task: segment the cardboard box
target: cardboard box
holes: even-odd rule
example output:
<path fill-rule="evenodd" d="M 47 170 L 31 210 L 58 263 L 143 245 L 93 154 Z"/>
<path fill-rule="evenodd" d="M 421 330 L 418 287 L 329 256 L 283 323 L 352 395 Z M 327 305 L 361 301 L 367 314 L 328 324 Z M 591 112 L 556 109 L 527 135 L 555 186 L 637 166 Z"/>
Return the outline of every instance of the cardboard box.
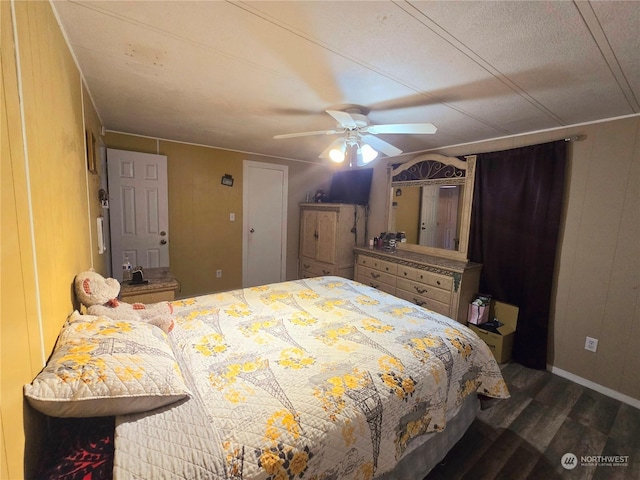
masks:
<path fill-rule="evenodd" d="M 492 301 L 491 305 L 490 320 L 497 318 L 503 325 L 497 328 L 499 334 L 494 333 L 483 329 L 473 324 L 468 324 L 468 327 L 472 329 L 489 347 L 498 363 L 504 363 L 510 359 L 512 350 L 514 336 L 517 328 L 517 324 L 519 308 L 516 306 L 497 301 Z"/>

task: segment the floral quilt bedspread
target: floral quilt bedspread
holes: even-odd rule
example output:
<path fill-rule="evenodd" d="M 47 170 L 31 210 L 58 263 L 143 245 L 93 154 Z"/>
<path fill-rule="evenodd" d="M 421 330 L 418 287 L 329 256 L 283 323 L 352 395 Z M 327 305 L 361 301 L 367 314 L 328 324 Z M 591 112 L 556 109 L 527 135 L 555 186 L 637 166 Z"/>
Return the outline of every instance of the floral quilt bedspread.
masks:
<path fill-rule="evenodd" d="M 160 467 L 160 472 L 136 473 L 180 478 L 261 479 L 370 479 L 389 471 L 409 452 L 421 444 L 425 434 L 446 429 L 447 412 L 456 409 L 467 396 L 477 393 L 500 399 L 510 396 L 498 366 L 487 346 L 471 331 L 455 321 L 359 283 L 337 277 L 319 277 L 197 297 L 174 302 L 176 326 L 170 336 L 176 356 L 193 395 L 186 403 L 156 413 L 117 417 L 115 478 L 126 478 L 140 461 L 140 455 L 124 450 L 140 446 L 139 433 L 153 430 L 158 438 L 153 446 L 163 458 L 149 460 L 148 468 Z M 179 414 L 188 419 L 163 423 L 163 418 Z"/>

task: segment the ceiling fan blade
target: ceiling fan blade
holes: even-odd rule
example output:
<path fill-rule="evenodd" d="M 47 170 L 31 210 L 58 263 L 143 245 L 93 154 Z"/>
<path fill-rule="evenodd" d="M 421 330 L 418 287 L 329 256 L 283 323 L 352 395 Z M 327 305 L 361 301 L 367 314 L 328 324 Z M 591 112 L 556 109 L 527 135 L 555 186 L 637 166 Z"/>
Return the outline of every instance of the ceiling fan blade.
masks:
<path fill-rule="evenodd" d="M 325 110 L 330 115 L 342 126 L 349 129 L 358 128 L 356 123 L 349 113 L 340 111 L 332 110 Z"/>
<path fill-rule="evenodd" d="M 339 149 L 343 147 L 345 143 L 345 139 L 346 138 L 342 137 L 333 141 L 319 156 L 319 158 L 321 158 L 330 159 L 329 152 L 333 149 Z"/>
<path fill-rule="evenodd" d="M 412 124 L 400 124 L 378 125 L 372 125 L 367 128 L 367 132 L 374 134 L 432 134 L 436 133 L 437 129 L 432 123 L 414 123 Z"/>
<path fill-rule="evenodd" d="M 403 151 L 385 141 L 382 140 L 372 135 L 362 135 L 361 139 L 372 147 L 376 150 L 385 154 L 390 157 L 398 155 Z"/>
<path fill-rule="evenodd" d="M 314 131 L 297 133 L 285 134 L 277 135 L 272 138 L 279 139 L 299 137 L 305 136 L 320 135 L 331 135 L 339 133 L 343 133 L 342 131 L 332 130 L 327 130 L 323 131 Z"/>

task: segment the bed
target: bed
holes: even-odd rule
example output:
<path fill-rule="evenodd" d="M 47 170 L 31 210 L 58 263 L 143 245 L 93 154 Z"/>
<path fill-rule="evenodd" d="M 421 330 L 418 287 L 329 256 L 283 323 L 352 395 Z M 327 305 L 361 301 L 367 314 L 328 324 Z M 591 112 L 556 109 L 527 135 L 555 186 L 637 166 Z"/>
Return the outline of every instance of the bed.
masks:
<path fill-rule="evenodd" d="M 173 301 L 175 328 L 169 335 L 147 325 L 129 327 L 151 329 L 153 346 L 141 341 L 125 343 L 114 326 L 104 329 L 117 339 L 100 340 L 101 348 L 86 346 L 100 336 L 91 331 L 74 347 L 123 357 L 160 371 L 150 395 L 116 393 L 130 378 L 123 380 L 122 365 L 117 384 L 102 396 L 92 391 L 86 399 L 45 399 L 37 379 L 24 389 L 31 404 L 49 415 L 66 416 L 115 415 L 113 479 L 172 479 L 360 479 L 423 478 L 465 432 L 479 409 L 478 397 L 507 398 L 509 394 L 499 368 L 487 346 L 470 330 L 453 320 L 349 279 L 328 276 L 273 284 Z M 64 363 L 68 372 L 70 352 L 63 350 L 59 359 L 54 355 L 41 375 L 49 392 Z M 89 327 L 73 329 L 72 339 Z M 72 326 L 83 319 L 76 317 L 66 323 Z M 131 385 L 147 381 L 140 375 Z"/>

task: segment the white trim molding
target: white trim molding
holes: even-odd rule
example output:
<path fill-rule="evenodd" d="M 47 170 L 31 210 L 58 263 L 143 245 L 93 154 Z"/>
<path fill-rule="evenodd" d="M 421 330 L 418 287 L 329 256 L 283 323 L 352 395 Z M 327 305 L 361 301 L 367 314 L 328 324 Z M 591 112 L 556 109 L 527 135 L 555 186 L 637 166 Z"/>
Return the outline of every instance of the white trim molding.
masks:
<path fill-rule="evenodd" d="M 603 394 L 614 399 L 618 400 L 631 406 L 640 409 L 640 400 L 634 398 L 586 379 L 569 372 L 553 366 L 547 367 L 552 373 Z"/>

